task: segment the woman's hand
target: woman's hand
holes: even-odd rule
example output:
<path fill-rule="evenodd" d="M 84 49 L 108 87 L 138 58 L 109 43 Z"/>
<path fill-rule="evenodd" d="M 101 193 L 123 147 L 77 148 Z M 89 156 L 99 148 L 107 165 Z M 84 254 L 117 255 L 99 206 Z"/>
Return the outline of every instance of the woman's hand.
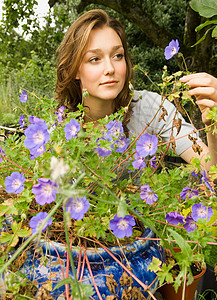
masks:
<path fill-rule="evenodd" d="M 217 105 L 217 78 L 213 77 L 213 76 L 206 73 L 194 73 L 196 74 L 186 75 L 188 76 L 183 76 L 180 80 L 190 86 L 190 91 L 189 89 L 190 94 L 195 96 L 197 100 L 196 102 L 200 109 L 202 114 L 202 120 L 204 124 L 208 125 L 210 124 L 210 120 L 206 118 L 207 112 L 212 108 Z"/>

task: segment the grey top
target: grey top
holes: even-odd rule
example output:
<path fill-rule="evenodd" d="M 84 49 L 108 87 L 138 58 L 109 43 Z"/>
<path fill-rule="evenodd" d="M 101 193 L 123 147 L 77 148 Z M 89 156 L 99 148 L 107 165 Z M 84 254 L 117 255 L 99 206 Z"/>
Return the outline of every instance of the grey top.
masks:
<path fill-rule="evenodd" d="M 129 137 L 138 136 L 149 122 L 151 121 L 155 114 L 158 110 L 161 103 L 161 96 L 156 93 L 144 90 L 145 91 L 135 91 L 134 99 L 139 101 L 133 104 L 133 113 L 129 122 L 127 126 L 129 130 Z M 160 135 L 163 141 L 169 141 L 170 139 L 171 132 L 174 115 L 176 111 L 176 107 L 172 103 L 165 99 L 163 106 L 166 110 L 168 114 L 165 118 L 165 120 L 158 121 L 162 110 L 160 109 L 155 118 L 148 127 L 145 132 L 152 134 Z M 188 136 L 185 136 L 193 131 L 193 128 L 191 124 L 186 122 L 180 113 L 176 113 L 176 119 L 180 118 L 182 121 L 181 130 L 177 136 L 177 130 L 174 125 L 173 134 L 174 138 L 183 137 L 176 140 L 176 154 L 179 155 L 190 147 L 192 146 L 192 141 L 189 140 Z M 197 134 L 191 134 L 191 136 L 197 137 L 199 142 L 200 138 Z M 141 98 L 140 100 L 139 95 Z"/>

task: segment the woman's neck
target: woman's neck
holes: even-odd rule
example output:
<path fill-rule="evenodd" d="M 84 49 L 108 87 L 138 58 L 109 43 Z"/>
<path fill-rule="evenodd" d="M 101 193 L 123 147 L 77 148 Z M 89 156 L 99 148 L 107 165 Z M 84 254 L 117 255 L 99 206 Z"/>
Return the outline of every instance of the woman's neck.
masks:
<path fill-rule="evenodd" d="M 84 121 L 85 122 L 95 122 L 98 120 L 103 118 L 107 115 L 114 113 L 115 109 L 113 100 L 104 100 L 106 101 L 101 100 L 97 101 L 96 99 L 92 100 L 88 97 L 84 99 L 85 114 Z"/>

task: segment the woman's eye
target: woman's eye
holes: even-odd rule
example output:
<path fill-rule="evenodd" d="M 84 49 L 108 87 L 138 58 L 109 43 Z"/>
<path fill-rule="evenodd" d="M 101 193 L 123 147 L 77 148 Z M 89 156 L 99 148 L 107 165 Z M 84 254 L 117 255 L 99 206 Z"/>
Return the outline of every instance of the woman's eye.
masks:
<path fill-rule="evenodd" d="M 124 56 L 124 54 L 120 53 L 119 53 L 114 56 L 114 57 L 119 60 L 121 60 Z"/>
<path fill-rule="evenodd" d="M 99 61 L 99 58 L 98 57 L 94 57 L 90 59 L 89 58 L 89 62 L 95 62 Z"/>

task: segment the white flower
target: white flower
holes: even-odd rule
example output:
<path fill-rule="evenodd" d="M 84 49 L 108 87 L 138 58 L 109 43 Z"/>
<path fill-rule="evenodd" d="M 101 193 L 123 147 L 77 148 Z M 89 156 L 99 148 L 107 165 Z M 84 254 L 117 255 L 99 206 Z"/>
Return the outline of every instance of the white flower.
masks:
<path fill-rule="evenodd" d="M 51 178 L 55 181 L 58 177 L 62 176 L 68 172 L 69 170 L 69 166 L 66 164 L 64 162 L 62 158 L 60 159 L 55 158 L 57 157 L 52 156 L 50 166 L 51 172 L 52 170 L 51 174 Z"/>

